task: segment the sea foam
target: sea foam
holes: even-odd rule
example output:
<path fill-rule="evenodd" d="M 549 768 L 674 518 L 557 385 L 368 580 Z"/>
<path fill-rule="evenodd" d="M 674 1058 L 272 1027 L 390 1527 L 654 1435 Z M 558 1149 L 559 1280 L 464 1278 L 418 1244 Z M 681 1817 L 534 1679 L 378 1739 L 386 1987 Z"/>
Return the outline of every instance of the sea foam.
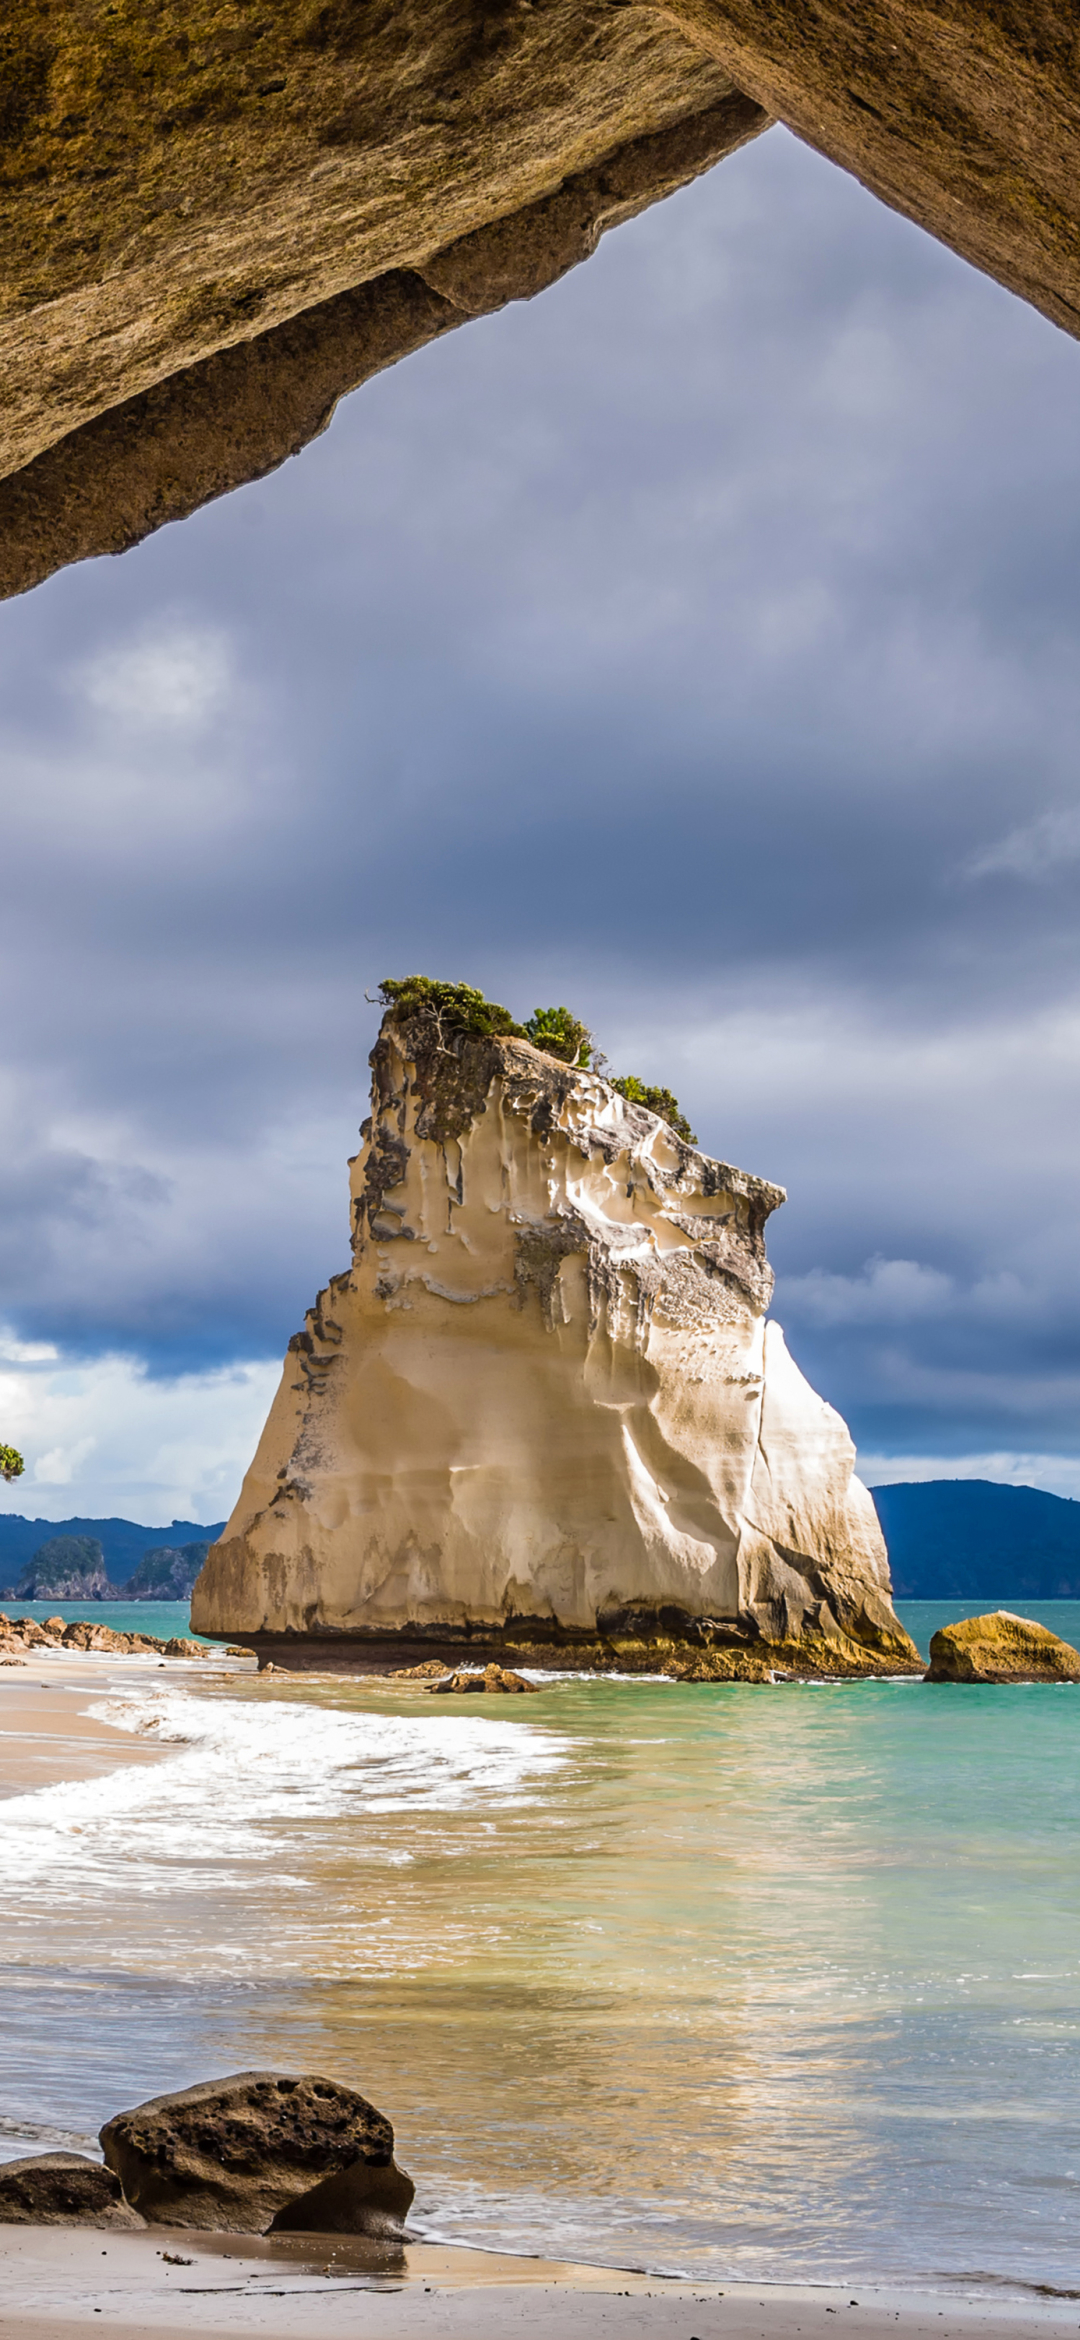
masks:
<path fill-rule="evenodd" d="M 345 1821 L 348 1847 L 372 1862 L 394 1865 L 413 1856 L 394 1842 L 393 1815 L 451 1814 L 528 1800 L 531 1785 L 564 1761 L 569 1741 L 521 1722 L 454 1713 L 350 1714 L 300 1702 L 222 1699 L 177 1691 L 124 1693 L 88 1707 L 89 1716 L 170 1750 L 158 1764 L 122 1764 L 103 1776 L 32 1791 L 0 1803 L 0 1890 L 62 1905 L 122 1882 L 124 1896 L 242 1890 L 254 1864 L 275 1862 L 277 1891 L 302 1887 L 303 1879 L 289 1875 L 289 1843 Z"/>

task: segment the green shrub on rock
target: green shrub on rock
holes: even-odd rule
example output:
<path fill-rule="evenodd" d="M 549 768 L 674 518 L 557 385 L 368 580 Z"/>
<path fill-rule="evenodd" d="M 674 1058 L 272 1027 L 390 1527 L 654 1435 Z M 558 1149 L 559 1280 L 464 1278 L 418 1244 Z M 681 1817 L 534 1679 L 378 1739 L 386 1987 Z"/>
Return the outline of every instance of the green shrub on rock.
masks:
<path fill-rule="evenodd" d="M 507 1008 L 487 999 L 477 987 L 417 975 L 399 979 L 385 978 L 379 985 L 379 997 L 390 1012 L 403 1018 L 425 1016 L 435 1019 L 443 1040 L 461 1034 L 479 1037 L 527 1038 L 540 1050 L 575 1069 L 602 1071 L 607 1061 L 597 1053 L 592 1032 L 567 1006 L 537 1007 L 524 1025 L 516 1022 Z M 698 1142 L 673 1093 L 667 1087 L 646 1084 L 633 1075 L 610 1079 L 610 1085 L 629 1102 L 639 1104 L 663 1119 L 683 1142 L 696 1146 Z"/>
<path fill-rule="evenodd" d="M 667 1087 L 644 1084 L 635 1076 L 630 1075 L 612 1079 L 611 1086 L 628 1101 L 643 1106 L 663 1119 L 685 1143 L 696 1146 L 698 1141 L 672 1092 Z"/>
<path fill-rule="evenodd" d="M 536 1008 L 524 1027 L 527 1036 L 537 1048 L 577 1069 L 589 1069 L 593 1059 L 593 1036 L 589 1029 L 564 1006 Z"/>
<path fill-rule="evenodd" d="M 418 975 L 401 979 L 384 979 L 379 986 L 380 998 L 400 1016 L 434 1015 L 447 1033 L 461 1032 L 484 1037 L 526 1037 L 525 1030 L 501 1004 L 488 1001 L 480 990 L 467 984 L 447 982 Z"/>
<path fill-rule="evenodd" d="M 0 1474 L 9 1484 L 23 1474 L 25 1467 L 23 1457 L 12 1445 L 0 1445 Z"/>

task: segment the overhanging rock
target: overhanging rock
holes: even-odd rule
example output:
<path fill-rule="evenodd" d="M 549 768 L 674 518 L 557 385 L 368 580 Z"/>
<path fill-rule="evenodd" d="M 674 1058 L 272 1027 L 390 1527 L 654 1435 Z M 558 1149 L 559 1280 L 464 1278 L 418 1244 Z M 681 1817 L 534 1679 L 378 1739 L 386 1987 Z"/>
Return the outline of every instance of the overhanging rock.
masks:
<path fill-rule="evenodd" d="M 453 325 L 541 289 L 590 251 L 602 229 L 672 191 L 778 118 L 880 195 L 1075 333 L 1080 327 L 1080 124 L 1075 16 L 1062 0 L 876 0 L 670 0 L 661 8 L 598 0 L 264 0 L 9 0 L 0 34 L 0 354 L 0 594 L 18 593 L 69 561 L 127 547 L 154 528 L 271 469 L 323 428 L 341 394 Z"/>

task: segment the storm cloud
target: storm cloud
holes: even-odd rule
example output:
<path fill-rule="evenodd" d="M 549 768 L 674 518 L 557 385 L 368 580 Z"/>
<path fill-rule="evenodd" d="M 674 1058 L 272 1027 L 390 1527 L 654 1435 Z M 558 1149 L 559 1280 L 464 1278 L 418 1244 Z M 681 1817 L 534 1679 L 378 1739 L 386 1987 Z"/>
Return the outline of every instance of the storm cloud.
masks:
<path fill-rule="evenodd" d="M 356 1147 L 380 976 L 419 968 L 476 981 L 518 1011 L 565 999 L 589 1020 L 614 1067 L 673 1085 L 705 1146 L 789 1188 L 771 1233 L 779 1315 L 805 1371 L 847 1415 L 876 1472 L 978 1464 L 1072 1486 L 1080 1453 L 1080 1240 L 1076 1225 L 1079 1030 L 1080 348 L 778 130 L 604 242 L 596 258 L 539 299 L 463 329 L 364 388 L 302 459 L 123 557 L 74 569 L 0 612 L 5 881 L 0 1250 L 5 1314 L 16 1343 L 51 1345 L 62 1363 L 124 1358 L 133 1388 L 265 1368 L 346 1250 L 345 1159 Z M 91 1488 L 95 1447 L 64 1486 Z"/>

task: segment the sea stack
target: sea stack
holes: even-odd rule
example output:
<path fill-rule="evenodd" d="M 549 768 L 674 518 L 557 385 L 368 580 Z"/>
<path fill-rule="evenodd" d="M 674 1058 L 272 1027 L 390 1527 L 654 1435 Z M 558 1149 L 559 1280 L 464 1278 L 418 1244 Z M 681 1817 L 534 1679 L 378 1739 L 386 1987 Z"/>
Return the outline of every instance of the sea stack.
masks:
<path fill-rule="evenodd" d="M 892 1610 L 886 1548 L 843 1421 L 805 1382 L 767 1310 L 773 1288 L 763 1231 L 784 1190 L 705 1155 L 657 1113 L 627 1099 L 609 1082 L 509 1033 L 480 1029 L 408 990 L 385 1015 L 372 1059 L 372 1111 L 352 1166 L 353 1266 L 330 1281 L 289 1346 L 282 1381 L 236 1508 L 194 1588 L 192 1627 L 249 1641 L 276 1658 L 280 1636 L 326 1663 L 333 1635 L 339 1657 L 400 1666 L 409 1654 L 648 1669 L 715 1650 L 721 1671 L 761 1679 L 762 1660 L 799 1673 L 922 1672 L 921 1660 Z"/>

